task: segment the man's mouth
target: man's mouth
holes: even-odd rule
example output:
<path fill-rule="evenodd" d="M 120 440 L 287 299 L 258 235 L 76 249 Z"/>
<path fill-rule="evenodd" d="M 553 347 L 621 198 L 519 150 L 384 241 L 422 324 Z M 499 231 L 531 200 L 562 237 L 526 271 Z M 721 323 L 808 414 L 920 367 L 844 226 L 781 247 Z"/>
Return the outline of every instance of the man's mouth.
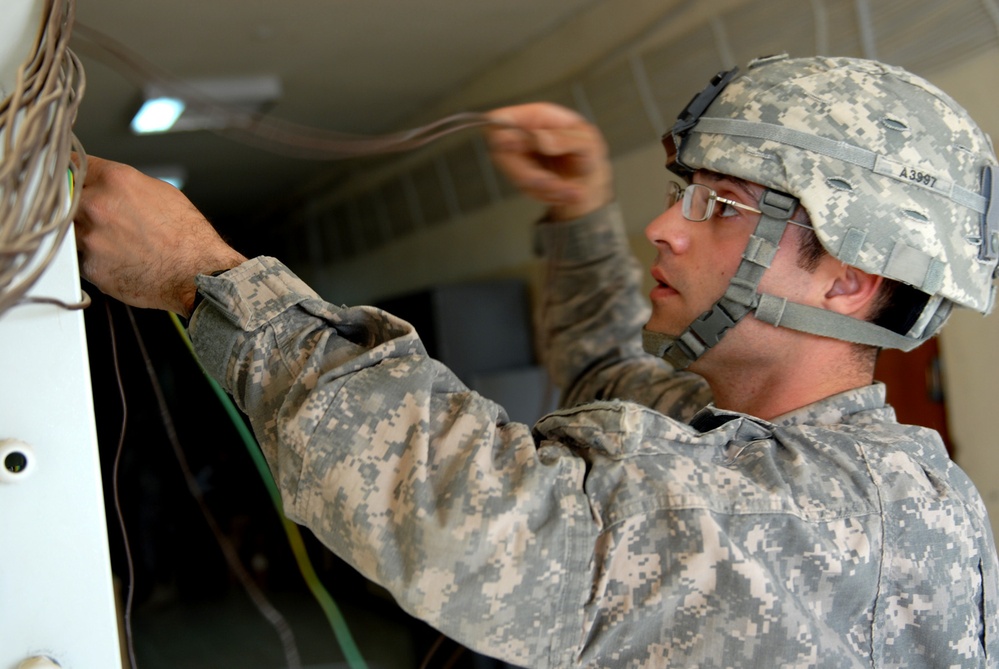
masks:
<path fill-rule="evenodd" d="M 651 271 L 651 275 L 658 285 L 659 287 L 666 288 L 672 288 L 671 284 L 667 280 L 665 276 L 662 271 L 657 268 L 653 268 Z"/>
<path fill-rule="evenodd" d="M 667 298 L 679 294 L 675 287 L 669 282 L 663 272 L 657 268 L 653 268 L 651 272 L 652 276 L 656 283 L 650 294 L 650 298 L 655 301 Z"/>

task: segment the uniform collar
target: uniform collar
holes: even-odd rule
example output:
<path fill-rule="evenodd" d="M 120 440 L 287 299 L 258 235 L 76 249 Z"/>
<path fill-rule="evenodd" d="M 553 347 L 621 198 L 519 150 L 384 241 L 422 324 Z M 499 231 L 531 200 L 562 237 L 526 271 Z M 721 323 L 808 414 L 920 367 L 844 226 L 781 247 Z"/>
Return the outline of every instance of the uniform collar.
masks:
<path fill-rule="evenodd" d="M 886 389 L 882 382 L 875 383 L 836 394 L 782 415 L 770 421 L 740 413 L 720 409 L 712 404 L 699 411 L 690 421 L 690 426 L 703 433 L 711 431 L 739 418 L 746 419 L 761 426 L 770 428 L 802 425 L 839 424 L 853 421 L 852 417 L 865 412 L 886 409 L 885 398 Z"/>

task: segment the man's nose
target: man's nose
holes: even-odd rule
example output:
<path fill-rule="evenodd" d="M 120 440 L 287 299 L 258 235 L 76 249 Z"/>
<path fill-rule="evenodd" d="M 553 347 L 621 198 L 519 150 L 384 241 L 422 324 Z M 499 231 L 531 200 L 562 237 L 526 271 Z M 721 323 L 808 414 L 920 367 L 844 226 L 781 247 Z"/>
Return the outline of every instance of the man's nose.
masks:
<path fill-rule="evenodd" d="M 655 218 L 646 226 L 645 231 L 646 238 L 659 250 L 668 250 L 675 254 L 682 254 L 689 248 L 690 240 L 689 234 L 692 223 L 683 216 L 682 209 L 682 203 L 678 201 Z"/>

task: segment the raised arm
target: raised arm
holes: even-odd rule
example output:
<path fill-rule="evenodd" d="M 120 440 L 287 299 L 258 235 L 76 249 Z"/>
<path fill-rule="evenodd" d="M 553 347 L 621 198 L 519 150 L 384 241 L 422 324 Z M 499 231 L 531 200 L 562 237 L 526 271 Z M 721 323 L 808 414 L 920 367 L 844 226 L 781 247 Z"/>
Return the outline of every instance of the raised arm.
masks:
<path fill-rule="evenodd" d="M 549 206 L 538 232 L 547 263 L 540 323 L 546 364 L 556 384 L 562 389 L 564 406 L 595 400 L 618 399 L 635 401 L 681 419 L 687 419 L 711 399 L 704 381 L 692 374 L 677 374 L 663 362 L 644 353 L 641 344 L 641 330 L 648 317 L 648 302 L 641 293 L 641 272 L 629 249 L 620 214 L 613 200 L 612 175 L 605 142 L 598 129 L 573 111 L 551 104 L 539 103 L 501 109 L 491 115 L 509 126 L 491 131 L 490 144 L 495 164 L 523 193 Z"/>

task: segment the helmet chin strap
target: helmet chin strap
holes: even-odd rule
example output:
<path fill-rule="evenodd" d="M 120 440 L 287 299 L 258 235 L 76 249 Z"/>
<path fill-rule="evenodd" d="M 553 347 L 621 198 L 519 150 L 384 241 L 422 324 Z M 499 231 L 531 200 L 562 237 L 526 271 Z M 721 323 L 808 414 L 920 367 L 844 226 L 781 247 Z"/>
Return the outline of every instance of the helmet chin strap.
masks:
<path fill-rule="evenodd" d="M 723 296 L 707 311 L 698 317 L 677 337 L 643 329 L 643 347 L 645 351 L 662 358 L 678 369 L 685 369 L 721 340 L 726 332 L 757 307 L 760 297 L 756 290 L 764 272 L 769 268 L 778 249 L 780 240 L 787 224 L 799 204 L 796 198 L 778 191 L 767 189 L 760 199 L 759 208 L 763 213 L 744 250 L 742 259 Z"/>

